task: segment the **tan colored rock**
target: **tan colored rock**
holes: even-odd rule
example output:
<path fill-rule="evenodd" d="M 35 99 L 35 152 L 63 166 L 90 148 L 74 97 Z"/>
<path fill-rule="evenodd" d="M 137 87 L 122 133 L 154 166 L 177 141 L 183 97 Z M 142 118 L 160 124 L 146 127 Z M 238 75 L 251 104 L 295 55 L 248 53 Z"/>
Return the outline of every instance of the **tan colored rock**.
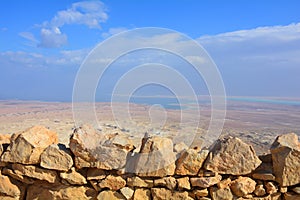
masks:
<path fill-rule="evenodd" d="M 178 187 L 179 190 L 190 190 L 191 188 L 190 182 L 189 181 L 189 177 L 181 177 L 183 178 L 179 178 L 177 179 Z"/>
<path fill-rule="evenodd" d="M 183 142 L 179 142 L 181 143 L 174 144 L 173 151 L 179 155 L 184 151 L 188 149 L 189 147 Z"/>
<path fill-rule="evenodd" d="M 271 181 L 275 181 L 275 177 L 274 175 L 270 173 L 259 172 L 257 173 L 253 173 L 252 176 L 254 179 L 260 180 Z"/>
<path fill-rule="evenodd" d="M 128 187 L 125 187 L 120 189 L 121 194 L 125 197 L 126 200 L 128 200 L 132 198 L 134 193 L 134 190 Z"/>
<path fill-rule="evenodd" d="M 173 151 L 173 143 L 171 139 L 157 136 L 152 136 L 154 137 L 143 138 L 140 152 L 137 155 L 130 158 L 127 163 L 126 170 L 128 172 L 132 172 L 144 177 L 163 177 L 171 175 L 174 175 L 175 169 L 175 163 L 176 157 Z"/>
<path fill-rule="evenodd" d="M 143 188 L 140 188 L 136 189 L 134 193 L 133 200 L 151 200 L 151 191 L 148 189 Z"/>
<path fill-rule="evenodd" d="M 115 191 L 102 191 L 102 193 L 101 191 L 97 197 L 97 200 L 126 200 L 124 196 L 119 193 Z"/>
<path fill-rule="evenodd" d="M 233 195 L 230 189 L 231 188 L 224 188 L 220 189 L 216 187 L 211 187 L 209 191 L 210 191 L 210 194 L 213 200 L 231 200 L 233 199 Z"/>
<path fill-rule="evenodd" d="M 280 189 L 280 193 L 286 193 L 288 191 L 288 187 L 280 187 L 279 191 Z"/>
<path fill-rule="evenodd" d="M 218 188 L 220 189 L 229 188 L 231 183 L 231 179 L 229 178 L 221 180 L 219 183 L 217 183 Z"/>
<path fill-rule="evenodd" d="M 173 191 L 173 192 L 167 189 L 163 188 L 152 188 L 151 191 L 152 196 L 153 200 L 166 200 L 164 199 L 173 200 L 192 200 L 191 196 L 190 198 L 187 191 L 183 191 L 179 192 Z"/>
<path fill-rule="evenodd" d="M 295 193 L 288 192 L 284 194 L 284 200 L 300 200 L 300 195 Z"/>
<path fill-rule="evenodd" d="M 135 147 L 132 140 L 129 139 L 128 136 L 123 135 L 125 134 L 117 134 L 111 139 L 111 143 L 115 145 L 116 146 L 121 147 L 119 148 L 124 149 L 129 152 L 130 151 L 134 150 L 135 148 Z"/>
<path fill-rule="evenodd" d="M 111 190 L 116 191 L 124 187 L 125 187 L 126 183 L 126 182 L 122 177 L 118 176 L 108 175 L 106 178 L 99 183 L 100 188 L 107 188 Z"/>
<path fill-rule="evenodd" d="M 160 186 L 165 187 L 171 190 L 174 190 L 176 188 L 177 184 L 177 182 L 175 178 L 173 177 L 164 177 L 160 179 L 155 179 L 154 182 L 154 186 Z"/>
<path fill-rule="evenodd" d="M 14 171 L 8 168 L 3 168 L 2 170 L 2 174 L 7 175 L 14 179 L 26 184 L 33 184 L 35 182 L 34 179 L 24 176 L 23 175 L 22 173 L 18 171 Z"/>
<path fill-rule="evenodd" d="M 292 188 L 292 191 L 298 194 L 300 194 L 300 186 Z"/>
<path fill-rule="evenodd" d="M 22 132 L 13 135 L 11 140 L 12 140 L 6 152 L 4 152 L 1 158 L 1 161 L 6 162 L 15 162 L 25 164 L 35 164 L 39 163 L 41 154 L 49 145 L 53 144 L 57 144 L 58 138 L 56 133 L 44 127 L 40 126 L 35 126 Z"/>
<path fill-rule="evenodd" d="M 209 192 L 207 188 L 203 189 L 201 189 L 193 190 L 193 192 L 196 198 L 198 199 L 202 197 L 205 197 L 209 195 Z"/>
<path fill-rule="evenodd" d="M 84 176 L 77 172 L 76 171 L 74 167 L 73 166 L 69 172 L 62 172 L 60 173 L 60 177 L 68 182 L 69 184 L 74 185 L 82 185 L 87 184 L 86 178 Z"/>
<path fill-rule="evenodd" d="M 218 174 L 216 172 L 208 171 L 210 170 L 200 169 L 198 175 L 198 176 L 205 177 L 210 177 L 215 176 Z"/>
<path fill-rule="evenodd" d="M 268 194 L 272 194 L 277 193 L 278 189 L 276 185 L 272 182 L 268 182 L 266 183 L 265 184 L 266 191 Z"/>
<path fill-rule="evenodd" d="M 255 195 L 259 197 L 265 196 L 266 194 L 266 192 L 263 185 L 261 184 L 257 184 L 259 185 L 256 185 L 254 192 Z"/>
<path fill-rule="evenodd" d="M 217 175 L 214 177 L 192 177 L 190 178 L 190 182 L 193 187 L 196 187 L 207 188 L 216 184 L 220 182 L 222 178 L 222 176 L 221 175 Z"/>
<path fill-rule="evenodd" d="M 116 138 L 116 134 L 112 135 L 107 135 L 98 132 L 90 126 L 85 125 L 81 127 L 76 129 L 75 130 L 71 137 L 69 146 L 71 150 L 75 156 L 75 166 L 78 168 L 88 167 L 93 168 L 105 169 L 107 170 L 120 169 L 125 167 L 128 151 L 122 146 L 118 144 L 116 146 L 113 142 L 115 136 Z"/>
<path fill-rule="evenodd" d="M 16 199 L 20 198 L 21 194 L 21 192 L 18 186 L 12 183 L 9 177 L 5 176 L 0 174 L 0 194 L 3 194 L 3 197 L 8 196 L 8 197 L 12 197 Z"/>
<path fill-rule="evenodd" d="M 54 183 L 58 181 L 58 177 L 56 171 L 45 169 L 35 166 L 18 164 L 14 163 L 12 166 L 13 171 L 24 176 L 26 176 L 37 179 L 42 180 L 44 180 L 50 183 Z"/>
<path fill-rule="evenodd" d="M 218 142 L 213 149 L 204 165 L 204 168 L 218 173 L 223 174 L 242 175 L 251 173 L 255 169 L 261 164 L 261 162 L 258 157 L 257 157 L 253 148 L 242 141 L 238 138 L 229 137 L 229 138 L 223 140 Z"/>
<path fill-rule="evenodd" d="M 9 134 L 0 134 L 0 144 L 10 144 L 11 140 L 10 142 L 11 138 L 11 135 Z"/>
<path fill-rule="evenodd" d="M 277 182 L 282 186 L 291 186 L 300 183 L 300 146 L 297 135 L 293 133 L 288 134 L 282 135 L 277 137 L 271 148 L 272 157 L 274 174 L 276 178 L 276 182 Z"/>
<path fill-rule="evenodd" d="M 73 164 L 73 160 L 71 156 L 66 151 L 62 150 L 59 149 L 57 145 L 52 145 L 48 147 L 47 147 L 41 155 L 41 159 L 40 166 L 47 169 L 52 169 L 60 171 L 67 171 L 71 168 Z"/>
<path fill-rule="evenodd" d="M 101 180 L 105 178 L 107 173 L 106 172 L 105 170 L 94 168 L 89 168 L 87 172 L 87 180 Z"/>
<path fill-rule="evenodd" d="M 241 177 L 241 176 L 237 179 L 233 181 L 232 180 L 230 187 L 232 191 L 236 196 L 241 197 L 246 196 L 244 195 L 250 194 L 255 191 L 256 182 L 250 178 L 248 177 Z"/>
<path fill-rule="evenodd" d="M 26 199 L 29 200 L 59 199 L 65 199 L 84 200 L 95 199 L 97 195 L 96 191 L 90 188 L 82 186 L 76 186 L 78 187 L 73 186 L 59 185 L 57 186 L 40 184 L 40 185 L 33 184 L 28 187 Z"/>
<path fill-rule="evenodd" d="M 128 177 L 127 180 L 127 185 L 131 187 L 139 187 L 152 188 L 154 185 L 153 180 L 147 179 L 141 179 L 140 177 L 136 176 L 132 177 Z"/>
<path fill-rule="evenodd" d="M 175 174 L 180 175 L 197 175 L 204 162 L 208 155 L 209 151 L 207 150 L 203 150 L 199 152 L 198 150 L 193 149 L 189 149 L 185 151 L 184 151 L 176 162 L 176 167 Z"/>

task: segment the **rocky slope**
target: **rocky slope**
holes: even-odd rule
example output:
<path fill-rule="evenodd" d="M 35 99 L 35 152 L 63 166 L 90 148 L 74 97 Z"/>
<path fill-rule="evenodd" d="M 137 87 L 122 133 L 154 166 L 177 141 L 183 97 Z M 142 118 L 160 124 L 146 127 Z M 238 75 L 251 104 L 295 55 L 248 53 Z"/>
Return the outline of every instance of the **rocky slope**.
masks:
<path fill-rule="evenodd" d="M 257 156 L 253 148 L 236 137 L 229 137 L 219 140 L 211 150 L 196 148 L 189 148 L 182 143 L 174 144 L 172 140 L 166 137 L 145 135 L 138 149 L 127 135 L 117 132 L 104 133 L 89 126 L 85 126 L 75 129 L 69 141 L 69 148 L 62 144 L 58 143 L 59 139 L 56 133 L 42 126 L 35 126 L 24 131 L 11 135 L 0 135 L 0 199 L 100 199 L 131 199 L 135 200 L 154 199 L 171 199 L 228 200 L 235 199 L 276 200 L 280 199 L 291 200 L 300 200 L 300 145 L 297 135 L 292 133 L 279 136 L 275 140 L 268 154 Z"/>

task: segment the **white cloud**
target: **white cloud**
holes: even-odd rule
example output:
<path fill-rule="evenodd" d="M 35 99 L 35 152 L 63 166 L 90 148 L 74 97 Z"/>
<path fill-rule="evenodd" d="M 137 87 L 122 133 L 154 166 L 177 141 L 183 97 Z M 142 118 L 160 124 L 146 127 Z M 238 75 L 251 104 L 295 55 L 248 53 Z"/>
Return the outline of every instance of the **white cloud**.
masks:
<path fill-rule="evenodd" d="M 9 29 L 5 27 L 2 27 L 0 30 L 3 32 L 7 31 Z"/>
<path fill-rule="evenodd" d="M 108 17 L 105 7 L 103 3 L 99 1 L 83 1 L 81 2 L 73 3 L 70 8 L 66 9 L 67 10 L 58 11 L 54 17 L 49 21 L 47 21 L 42 24 L 42 28 L 40 32 L 41 41 L 40 42 L 39 47 L 51 48 L 55 48 L 60 47 L 66 44 L 68 39 L 66 34 L 61 32 L 61 27 L 67 24 L 71 24 L 84 25 L 90 28 L 95 28 L 100 29 L 101 25 L 100 24 L 105 22 Z"/>

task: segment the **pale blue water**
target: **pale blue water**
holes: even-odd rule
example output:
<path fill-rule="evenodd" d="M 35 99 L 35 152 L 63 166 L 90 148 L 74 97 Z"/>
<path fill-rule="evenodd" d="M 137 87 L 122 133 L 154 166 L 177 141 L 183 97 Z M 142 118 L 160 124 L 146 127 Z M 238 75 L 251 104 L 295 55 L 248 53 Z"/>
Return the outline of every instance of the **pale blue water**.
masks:
<path fill-rule="evenodd" d="M 227 100 L 236 101 L 246 102 L 261 103 L 277 104 L 284 105 L 296 106 L 300 106 L 300 101 L 290 100 L 271 99 L 260 98 L 244 97 L 228 97 Z"/>

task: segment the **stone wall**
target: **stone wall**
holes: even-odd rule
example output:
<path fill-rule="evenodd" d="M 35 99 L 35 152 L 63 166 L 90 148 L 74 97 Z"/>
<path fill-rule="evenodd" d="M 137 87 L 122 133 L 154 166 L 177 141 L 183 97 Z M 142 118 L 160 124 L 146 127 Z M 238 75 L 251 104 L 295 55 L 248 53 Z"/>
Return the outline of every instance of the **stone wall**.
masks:
<path fill-rule="evenodd" d="M 294 200 L 300 200 L 300 145 L 297 135 L 292 133 L 283 135 L 276 138 L 272 146 L 269 154 L 257 156 L 253 148 L 239 139 L 231 137 L 218 141 L 211 151 L 196 148 L 190 149 L 182 143 L 174 145 L 171 139 L 155 136 L 144 137 L 141 142 L 141 146 L 137 149 L 130 140 L 128 136 L 119 133 L 111 134 L 100 134 L 90 126 L 84 126 L 75 130 L 70 139 L 69 147 L 58 143 L 57 134 L 44 127 L 36 126 L 11 136 L 7 135 L 0 135 L 0 153 L 1 157 L 0 168 L 0 199 L 91 199 L 107 200 L 120 199 L 146 200 L 151 199 L 176 199 L 223 200 L 238 199 L 275 200 L 279 199 Z"/>

